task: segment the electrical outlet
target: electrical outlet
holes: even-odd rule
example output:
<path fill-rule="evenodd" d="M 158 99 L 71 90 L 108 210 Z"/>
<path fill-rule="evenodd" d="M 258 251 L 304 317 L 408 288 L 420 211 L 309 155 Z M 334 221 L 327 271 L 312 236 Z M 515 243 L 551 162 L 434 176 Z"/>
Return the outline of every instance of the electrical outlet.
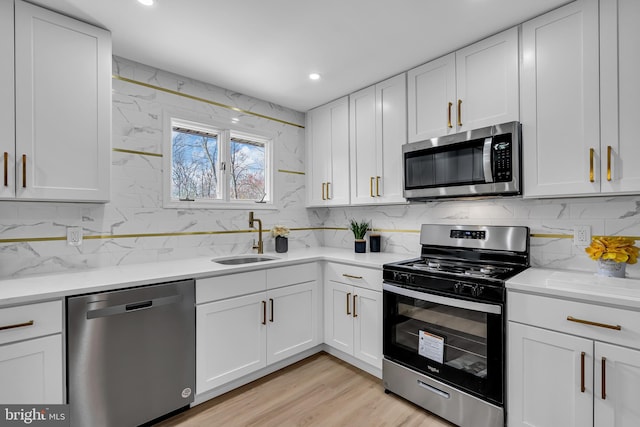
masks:
<path fill-rule="evenodd" d="M 67 227 L 67 244 L 70 246 L 80 246 L 82 243 L 83 232 L 82 227 Z"/>
<path fill-rule="evenodd" d="M 586 246 L 590 245 L 592 238 L 591 231 L 591 227 L 588 225 L 583 225 L 579 226 L 574 226 L 574 246 Z"/>

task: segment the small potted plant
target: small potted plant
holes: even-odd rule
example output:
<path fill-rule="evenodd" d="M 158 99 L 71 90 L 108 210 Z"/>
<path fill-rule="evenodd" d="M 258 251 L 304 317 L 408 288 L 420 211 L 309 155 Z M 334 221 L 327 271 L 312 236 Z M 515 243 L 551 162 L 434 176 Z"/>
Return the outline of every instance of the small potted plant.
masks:
<path fill-rule="evenodd" d="M 358 221 L 351 219 L 350 222 L 350 228 L 354 235 L 355 239 L 355 253 L 362 253 L 366 252 L 366 241 L 364 238 L 367 231 L 369 227 L 369 222 L 364 220 Z"/>
<path fill-rule="evenodd" d="M 276 225 L 271 229 L 271 233 L 275 238 L 275 249 L 277 253 L 286 253 L 288 250 L 288 236 L 290 232 L 289 228 L 285 226 L 280 225 Z"/>
<path fill-rule="evenodd" d="M 591 244 L 585 250 L 591 259 L 598 261 L 598 266 L 597 275 L 613 277 L 625 277 L 626 264 L 633 264 L 637 263 L 639 248 L 634 246 L 635 240 L 626 237 L 604 236 L 593 238 Z"/>

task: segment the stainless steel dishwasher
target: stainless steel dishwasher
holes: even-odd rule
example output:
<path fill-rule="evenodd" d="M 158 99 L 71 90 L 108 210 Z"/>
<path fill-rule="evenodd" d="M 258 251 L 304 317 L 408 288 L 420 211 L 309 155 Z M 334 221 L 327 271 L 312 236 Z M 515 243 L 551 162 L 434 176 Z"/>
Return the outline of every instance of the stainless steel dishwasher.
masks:
<path fill-rule="evenodd" d="M 67 346 L 68 398 L 71 426 L 83 427 L 90 426 L 137 426 L 189 405 L 192 401 L 195 388 L 195 326 L 194 279 L 67 298 Z"/>

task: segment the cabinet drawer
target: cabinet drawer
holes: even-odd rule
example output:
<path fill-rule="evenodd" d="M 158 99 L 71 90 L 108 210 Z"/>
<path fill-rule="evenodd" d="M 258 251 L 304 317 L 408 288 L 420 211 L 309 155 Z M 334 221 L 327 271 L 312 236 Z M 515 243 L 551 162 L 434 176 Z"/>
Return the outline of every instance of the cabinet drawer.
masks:
<path fill-rule="evenodd" d="M 254 271 L 220 276 L 201 279 L 196 280 L 196 304 L 239 296 L 266 290 L 266 277 L 265 270 Z"/>
<path fill-rule="evenodd" d="M 378 291 L 382 291 L 382 270 L 336 263 L 327 263 L 326 268 L 326 279 L 329 280 L 347 284 L 353 285 Z"/>
<path fill-rule="evenodd" d="M 508 320 L 575 335 L 595 340 L 617 344 L 635 348 L 640 348 L 640 312 L 588 303 L 514 292 L 509 292 L 507 305 L 508 315 Z M 619 330 L 567 320 L 569 316 L 577 320 L 584 320 L 604 325 L 621 326 Z"/>
<path fill-rule="evenodd" d="M 317 263 L 307 263 L 303 264 L 283 267 L 274 268 L 266 271 L 267 288 L 270 289 L 317 280 Z"/>
<path fill-rule="evenodd" d="M 0 309 L 0 344 L 23 340 L 55 333 L 62 332 L 62 300 L 48 302 L 5 308 Z"/>

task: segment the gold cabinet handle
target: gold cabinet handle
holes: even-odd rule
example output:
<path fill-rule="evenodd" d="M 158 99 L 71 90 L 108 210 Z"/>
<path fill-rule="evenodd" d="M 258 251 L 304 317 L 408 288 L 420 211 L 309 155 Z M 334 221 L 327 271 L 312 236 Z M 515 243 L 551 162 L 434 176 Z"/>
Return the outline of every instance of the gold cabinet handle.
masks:
<path fill-rule="evenodd" d="M 448 102 L 448 115 L 447 126 L 448 128 L 452 128 L 451 117 L 451 109 L 453 104 L 450 102 Z"/>
<path fill-rule="evenodd" d="M 29 321 L 22 323 L 0 326 L 0 331 L 24 327 L 32 326 L 34 325 L 34 321 L 33 320 L 29 320 Z"/>
<path fill-rule="evenodd" d="M 328 182 L 326 183 L 327 189 L 326 196 L 327 200 L 331 200 L 330 193 L 330 182 Z"/>
<path fill-rule="evenodd" d="M 26 179 L 27 175 L 26 170 L 26 154 L 23 154 L 22 157 L 22 179 L 23 183 L 22 187 L 25 188 L 26 188 Z"/>
<path fill-rule="evenodd" d="M 583 394 L 585 391 L 585 352 L 581 352 L 581 375 L 580 373 L 581 383 L 580 390 Z"/>
<path fill-rule="evenodd" d="M 356 311 L 356 298 L 359 297 L 355 294 L 354 293 L 353 300 L 353 316 L 354 318 L 358 317 Z"/>
<path fill-rule="evenodd" d="M 262 313 L 263 311 L 262 322 L 260 322 L 264 325 L 266 325 L 266 301 L 263 300 L 261 303 L 262 303 Z"/>
<path fill-rule="evenodd" d="M 594 326 L 610 329 L 616 330 L 620 331 L 623 328 L 619 325 L 613 325 L 596 322 L 575 318 L 571 316 L 567 316 L 567 320 L 573 322 Z"/>
<path fill-rule="evenodd" d="M 606 400 L 606 358 L 602 356 L 601 363 L 601 375 L 602 379 L 601 388 L 601 396 L 602 400 Z"/>
<path fill-rule="evenodd" d="M 347 274 L 346 273 L 341 275 L 344 277 L 354 279 L 363 279 L 363 277 L 362 276 L 358 276 Z"/>
<path fill-rule="evenodd" d="M 461 117 L 461 110 L 462 100 L 460 99 L 458 99 L 457 110 L 457 124 L 460 128 L 462 126 Z"/>
<path fill-rule="evenodd" d="M 270 306 L 270 317 L 269 321 L 272 322 L 274 322 L 274 300 L 271 298 L 269 298 Z"/>
<path fill-rule="evenodd" d="M 4 152 L 4 186 L 7 187 L 8 185 L 8 152 Z"/>
<path fill-rule="evenodd" d="M 612 148 L 609 144 L 609 146 L 607 146 L 607 181 L 611 181 L 611 158 Z"/>
<path fill-rule="evenodd" d="M 346 313 L 347 315 L 351 315 L 350 306 L 350 299 L 351 293 L 347 293 L 346 296 Z"/>
<path fill-rule="evenodd" d="M 373 189 L 373 185 L 374 177 L 370 177 L 370 197 L 374 198 Z"/>
<path fill-rule="evenodd" d="M 379 186 L 381 176 L 380 178 L 380 176 L 376 176 L 376 197 L 380 197 Z"/>
<path fill-rule="evenodd" d="M 590 167 L 589 178 L 590 182 L 594 183 L 594 158 L 595 150 L 592 148 L 590 148 Z"/>
<path fill-rule="evenodd" d="M 325 193 L 326 183 L 323 182 L 322 185 L 322 200 L 326 200 Z"/>

